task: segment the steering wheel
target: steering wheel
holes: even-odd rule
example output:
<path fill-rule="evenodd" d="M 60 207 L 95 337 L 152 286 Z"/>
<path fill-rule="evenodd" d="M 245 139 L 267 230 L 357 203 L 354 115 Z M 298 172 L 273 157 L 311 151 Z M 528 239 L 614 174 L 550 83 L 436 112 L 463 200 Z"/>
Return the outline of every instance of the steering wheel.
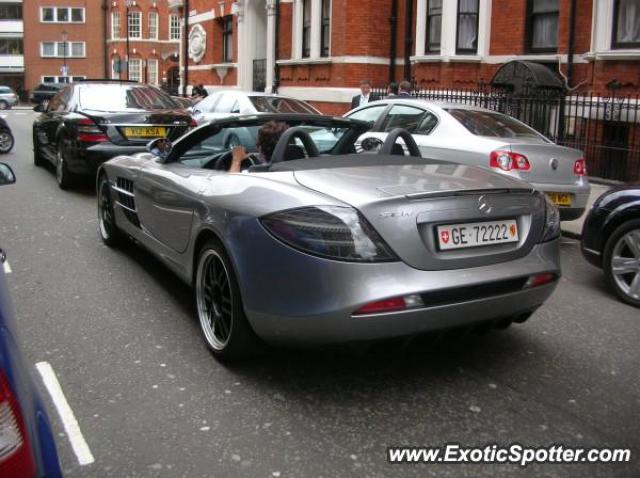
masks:
<path fill-rule="evenodd" d="M 402 138 L 409 152 L 409 156 L 416 157 L 422 157 L 420 150 L 413 136 L 406 130 L 402 128 L 394 128 L 388 135 L 378 152 L 381 155 L 389 155 L 393 154 L 393 148 L 399 138 Z"/>
<path fill-rule="evenodd" d="M 229 152 L 222 153 L 215 161 L 214 165 L 212 169 L 220 171 L 228 171 L 232 163 L 232 151 L 227 151 Z M 260 164 L 260 161 L 258 155 L 254 153 L 248 153 L 248 157 L 242 161 L 241 166 L 241 170 L 247 169 L 252 166 Z"/>
<path fill-rule="evenodd" d="M 303 145 L 308 157 L 318 157 L 320 154 L 316 145 L 311 137 L 303 127 L 290 127 L 281 136 L 272 154 L 271 161 L 273 164 L 287 160 L 287 148 L 293 139 L 299 139 Z"/>

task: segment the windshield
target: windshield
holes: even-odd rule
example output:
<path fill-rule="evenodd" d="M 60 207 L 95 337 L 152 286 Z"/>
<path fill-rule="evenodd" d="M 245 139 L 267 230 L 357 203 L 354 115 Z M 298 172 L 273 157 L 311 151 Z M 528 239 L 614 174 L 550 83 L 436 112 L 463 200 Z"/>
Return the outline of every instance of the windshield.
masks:
<path fill-rule="evenodd" d="M 250 153 L 258 153 L 256 142 L 260 125 L 238 127 L 237 126 L 224 128 L 213 134 L 202 139 L 182 153 L 178 153 L 178 159 L 181 163 L 196 167 L 208 167 L 213 164 L 212 159 L 221 153 L 229 152 L 234 146 L 242 145 Z M 302 125 L 302 127 L 311 137 L 321 154 L 326 154 L 330 152 L 339 140 L 351 128 L 347 127 L 333 127 Z M 303 145 L 296 137 L 295 145 L 303 149 Z"/>
<path fill-rule="evenodd" d="M 501 113 L 477 110 L 457 109 L 444 109 L 450 114 L 474 135 L 481 136 L 508 138 L 531 138 L 541 139 L 545 138 L 533 129 L 511 117 Z"/>
<path fill-rule="evenodd" d="M 167 94 L 156 88 L 145 85 L 131 84 L 101 84 L 99 85 L 84 85 L 79 87 L 79 104 L 81 109 L 109 112 L 118 112 L 134 110 L 137 111 L 161 110 L 168 109 L 180 109 L 180 105 Z"/>
<path fill-rule="evenodd" d="M 271 113 L 299 113 L 316 114 L 319 112 L 305 102 L 293 99 L 269 96 L 250 96 L 249 98 L 252 103 L 258 112 Z"/>

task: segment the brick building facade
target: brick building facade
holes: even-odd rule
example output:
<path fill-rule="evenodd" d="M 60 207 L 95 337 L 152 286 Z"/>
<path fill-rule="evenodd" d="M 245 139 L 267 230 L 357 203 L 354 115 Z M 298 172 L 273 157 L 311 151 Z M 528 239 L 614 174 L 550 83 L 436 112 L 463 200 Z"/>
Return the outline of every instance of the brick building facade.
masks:
<path fill-rule="evenodd" d="M 23 0 L 25 78 L 25 89 L 30 90 L 41 82 L 62 81 L 71 81 L 82 78 L 102 77 L 106 72 L 104 35 L 106 26 L 103 11 L 103 0 Z"/>
<path fill-rule="evenodd" d="M 106 38 L 108 49 L 109 77 L 114 78 L 136 80 L 156 85 L 165 84 L 177 91 L 179 80 L 180 43 L 182 27 L 182 17 L 174 12 L 169 12 L 167 0 L 133 0 L 127 8 L 127 0 L 113 0 L 108 2 L 107 19 L 108 26 Z M 127 43 L 127 30 L 130 34 Z M 129 60 L 127 69 L 127 55 Z"/>
<path fill-rule="evenodd" d="M 183 16 L 185 1 L 189 6 L 189 33 L 196 27 L 207 36 L 202 46 L 202 34 L 196 40 L 205 55 L 188 61 L 189 84 L 203 83 L 210 88 L 231 87 L 272 90 L 309 100 L 328 113 L 343 113 L 361 78 L 369 78 L 375 85 L 382 86 L 393 80 L 411 79 L 419 87 L 452 88 L 475 88 L 480 82 L 489 83 L 500 66 L 510 60 L 526 60 L 545 64 L 557 72 L 559 63 L 563 75 L 570 76 L 571 87 L 604 95 L 614 79 L 620 94 L 640 92 L 640 8 L 635 0 L 575 0 L 574 16 L 571 11 L 572 0 L 243 0 L 168 0 L 175 11 Z"/>

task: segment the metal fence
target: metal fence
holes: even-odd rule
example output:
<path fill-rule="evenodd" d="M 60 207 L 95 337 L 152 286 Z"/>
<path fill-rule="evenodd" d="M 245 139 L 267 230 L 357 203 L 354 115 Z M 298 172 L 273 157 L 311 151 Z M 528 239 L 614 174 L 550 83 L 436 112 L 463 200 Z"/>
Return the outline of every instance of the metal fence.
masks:
<path fill-rule="evenodd" d="M 473 90 L 459 90 L 425 89 L 415 90 L 411 95 L 416 98 L 474 105 L 508 114 L 521 120 L 558 144 L 580 149 L 584 152 L 590 176 L 619 181 L 631 181 L 640 179 L 640 95 L 630 96 L 615 96 L 615 90 L 611 90 L 605 95 L 584 94 L 576 93 L 569 95 L 537 94 L 518 96 L 502 90 L 481 88 Z M 386 95 L 386 89 L 373 89 L 372 93 L 382 97 Z"/>

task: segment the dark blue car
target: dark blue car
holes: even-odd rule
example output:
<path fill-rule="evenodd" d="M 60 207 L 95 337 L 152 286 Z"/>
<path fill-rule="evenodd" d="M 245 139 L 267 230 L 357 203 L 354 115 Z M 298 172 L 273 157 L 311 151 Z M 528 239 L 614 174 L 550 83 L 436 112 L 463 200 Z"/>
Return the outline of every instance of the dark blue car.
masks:
<path fill-rule="evenodd" d="M 3 266 L 4 254 L 0 249 L 0 477 L 60 477 L 61 473 L 56 449 L 50 424 L 44 407 L 30 373 L 30 368 L 24 360 L 17 340 L 15 314 L 8 293 L 8 286 Z M 15 176 L 6 164 L 0 163 L 0 186 L 15 182 Z"/>

